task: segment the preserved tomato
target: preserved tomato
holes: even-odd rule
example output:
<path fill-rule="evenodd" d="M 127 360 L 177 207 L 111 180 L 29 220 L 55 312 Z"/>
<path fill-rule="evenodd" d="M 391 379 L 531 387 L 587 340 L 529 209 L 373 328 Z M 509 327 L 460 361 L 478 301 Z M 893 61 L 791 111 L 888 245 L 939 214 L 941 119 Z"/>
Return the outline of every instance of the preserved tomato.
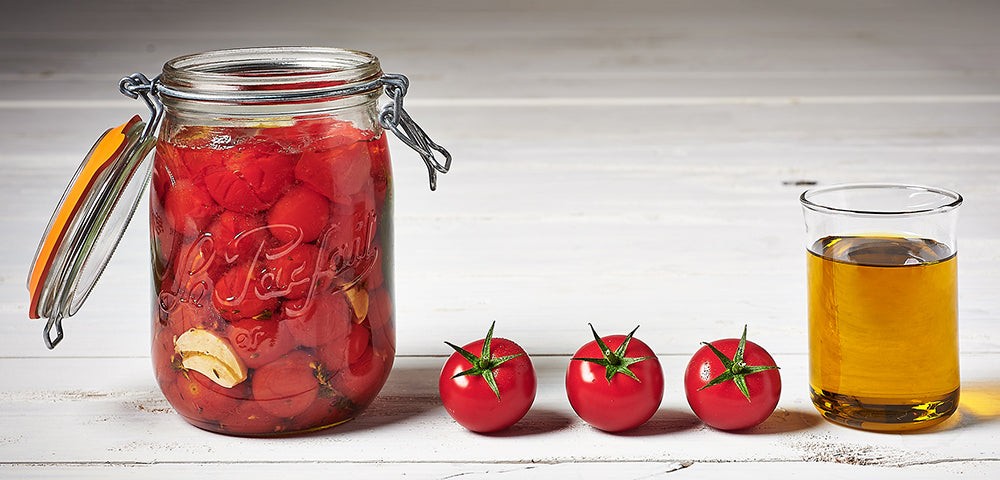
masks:
<path fill-rule="evenodd" d="M 402 107 L 409 80 L 403 75 L 383 72 L 378 58 L 366 52 L 330 47 L 255 47 L 209 51 L 172 58 L 152 80 L 139 72 L 120 79 L 118 90 L 150 108 L 148 124 L 137 115 L 102 134 L 75 174 L 39 243 L 28 280 L 28 317 L 46 319 L 43 340 L 51 350 L 63 339 L 62 320 L 76 312 L 100 277 L 144 191 L 148 191 L 152 277 L 152 358 L 157 382 L 168 401 L 188 422 L 210 431 L 239 435 L 269 435 L 310 431 L 342 423 L 358 414 L 378 394 L 393 364 L 396 344 L 392 264 L 392 173 L 385 135 L 391 131 L 420 156 L 427 168 L 430 189 L 435 190 L 437 174 L 449 172 L 452 156 L 429 138 Z M 144 160 L 155 145 L 153 165 Z M 391 101 L 378 106 L 383 93 Z"/>
<path fill-rule="evenodd" d="M 395 336 L 391 290 L 385 285 L 391 276 L 391 237 L 386 198 L 392 183 L 385 137 L 330 117 L 295 119 L 291 125 L 163 128 L 154 162 L 155 179 L 151 207 L 155 300 L 153 353 L 156 376 L 167 399 L 189 422 L 204 429 L 238 435 L 278 434 L 313 430 L 347 421 L 369 404 L 387 378 L 394 354 Z"/>

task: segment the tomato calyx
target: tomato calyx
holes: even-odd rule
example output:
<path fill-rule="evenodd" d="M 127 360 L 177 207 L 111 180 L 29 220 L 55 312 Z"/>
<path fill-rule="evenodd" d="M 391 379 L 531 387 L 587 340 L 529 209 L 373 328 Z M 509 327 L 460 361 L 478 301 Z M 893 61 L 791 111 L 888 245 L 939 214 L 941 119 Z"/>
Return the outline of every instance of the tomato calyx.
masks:
<path fill-rule="evenodd" d="M 496 396 L 498 401 L 501 401 L 499 390 L 497 386 L 493 371 L 503 363 L 520 356 L 524 355 L 524 353 L 495 358 L 492 355 L 491 343 L 495 322 L 494 321 L 485 337 L 480 357 L 452 343 L 445 341 L 445 343 L 465 358 L 473 367 L 456 374 L 451 378 L 468 375 L 481 376 Z"/>
<path fill-rule="evenodd" d="M 730 380 L 734 382 L 740 391 L 750 403 L 751 401 L 745 378 L 748 375 L 774 369 L 780 369 L 776 366 L 755 366 L 747 365 L 744 360 L 744 355 L 747 331 L 747 326 L 745 325 L 744 330 L 736 351 L 732 359 L 728 357 L 711 344 L 706 342 L 701 343 L 705 345 L 716 355 L 723 365 L 726 371 L 712 379 L 698 390 L 702 390 L 706 388 L 720 384 Z"/>
<path fill-rule="evenodd" d="M 625 352 L 634 334 L 640 326 L 637 326 L 629 333 L 619 347 L 613 352 L 597 333 L 592 324 L 588 324 L 591 329 L 596 342 L 603 354 L 603 358 L 585 358 L 575 357 L 571 359 L 590 362 L 605 367 L 605 375 L 609 385 L 615 374 L 623 374 L 641 383 L 641 380 L 628 368 L 635 363 L 656 358 L 652 356 L 640 357 L 629 357 L 625 356 Z"/>

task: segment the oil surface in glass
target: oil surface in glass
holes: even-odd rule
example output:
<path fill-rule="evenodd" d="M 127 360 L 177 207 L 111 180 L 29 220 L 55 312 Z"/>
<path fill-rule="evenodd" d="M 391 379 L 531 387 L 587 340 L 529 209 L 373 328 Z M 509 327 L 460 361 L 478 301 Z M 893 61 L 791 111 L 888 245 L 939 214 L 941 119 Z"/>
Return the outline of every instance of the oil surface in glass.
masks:
<path fill-rule="evenodd" d="M 850 426 L 869 430 L 900 431 L 926 427 L 941 422 L 955 411 L 959 396 L 959 374 L 957 324 L 957 260 L 950 248 L 932 240 L 896 237 L 859 236 L 855 237 L 826 237 L 817 241 L 809 250 L 807 267 L 809 296 L 810 376 L 812 402 L 826 418 Z"/>

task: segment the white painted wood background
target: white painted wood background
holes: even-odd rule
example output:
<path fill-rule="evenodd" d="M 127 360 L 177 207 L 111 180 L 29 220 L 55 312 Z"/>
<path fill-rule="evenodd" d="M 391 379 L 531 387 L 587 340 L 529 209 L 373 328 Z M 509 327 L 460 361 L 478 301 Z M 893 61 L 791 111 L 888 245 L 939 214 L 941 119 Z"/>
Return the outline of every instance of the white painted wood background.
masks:
<path fill-rule="evenodd" d="M 6 2 L 0 13 L 0 451 L 0 478 L 134 478 L 203 474 L 221 478 L 308 475 L 426 478 L 561 478 L 609 476 L 628 478 L 809 475 L 860 478 L 998 477 L 1000 469 L 1000 335 L 1000 1 L 587 1 L 284 2 L 271 1 L 66 1 Z M 145 212 L 139 214 L 82 313 L 67 320 L 64 344 L 49 352 L 41 342 L 41 323 L 28 320 L 25 277 L 39 237 L 66 183 L 97 135 L 146 107 L 117 93 L 117 79 L 138 70 L 152 76 L 173 56 L 216 48 L 284 44 L 332 45 L 374 52 L 387 70 L 411 77 L 408 110 L 455 158 L 454 169 L 429 193 L 420 159 L 395 139 L 398 349 L 400 357 L 383 393 L 367 412 L 347 425 L 312 435 L 277 439 L 241 439 L 207 433 L 185 424 L 156 390 L 149 358 L 149 267 Z M 873 434 L 834 426 L 819 418 L 807 399 L 803 228 L 797 201 L 802 182 L 901 181 L 950 187 L 966 195 L 960 223 L 960 310 L 963 392 L 958 415 L 931 431 L 908 435 Z M 647 425 L 619 436 L 595 431 L 574 416 L 561 380 L 571 352 L 589 339 L 588 321 L 607 335 L 641 325 L 638 335 L 655 348 L 665 367 L 667 390 L 660 411 Z M 440 405 L 434 381 L 449 350 L 443 340 L 461 343 L 479 338 L 494 319 L 498 335 L 518 340 L 533 357 L 541 381 L 536 403 L 523 421 L 500 435 L 472 435 L 451 421 Z M 771 350 L 782 367 L 784 395 L 773 417 L 750 433 L 725 433 L 702 426 L 683 400 L 682 369 L 700 341 L 736 336 L 746 322 L 752 339 Z"/>

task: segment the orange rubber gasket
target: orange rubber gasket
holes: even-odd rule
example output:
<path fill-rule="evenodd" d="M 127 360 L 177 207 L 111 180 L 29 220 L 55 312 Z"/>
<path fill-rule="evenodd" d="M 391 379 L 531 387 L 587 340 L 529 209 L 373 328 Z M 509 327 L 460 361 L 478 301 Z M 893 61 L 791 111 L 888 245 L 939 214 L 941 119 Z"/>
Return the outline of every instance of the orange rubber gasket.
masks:
<path fill-rule="evenodd" d="M 28 314 L 31 319 L 40 318 L 37 311 L 42 289 L 42 284 L 51 269 L 55 253 L 64 241 L 68 226 L 77 213 L 83 201 L 95 185 L 97 179 L 121 154 L 128 142 L 125 132 L 137 122 L 141 121 L 140 117 L 135 116 L 127 122 L 117 127 L 107 130 L 98 140 L 85 159 L 84 163 L 59 207 L 58 213 L 53 219 L 44 241 L 40 246 L 29 279 L 28 288 L 31 297 Z"/>

